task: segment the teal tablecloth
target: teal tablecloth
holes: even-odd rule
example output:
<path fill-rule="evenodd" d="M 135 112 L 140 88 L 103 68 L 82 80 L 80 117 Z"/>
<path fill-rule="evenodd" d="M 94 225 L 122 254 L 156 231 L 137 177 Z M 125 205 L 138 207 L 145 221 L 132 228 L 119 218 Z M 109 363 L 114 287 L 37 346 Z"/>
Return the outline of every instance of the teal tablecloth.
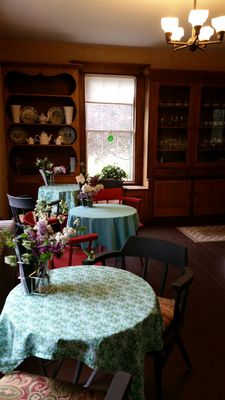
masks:
<path fill-rule="evenodd" d="M 61 199 L 65 200 L 69 209 L 70 209 L 76 206 L 76 198 L 78 194 L 80 191 L 79 185 L 77 184 L 57 184 L 55 185 L 47 186 L 43 186 L 39 187 L 38 192 L 38 200 L 45 200 L 49 202 L 56 200 Z"/>
<path fill-rule="evenodd" d="M 107 250 L 119 250 L 128 237 L 135 234 L 139 224 L 137 212 L 135 208 L 129 206 L 117 204 L 94 204 L 93 207 L 85 207 L 81 206 L 73 208 L 69 211 L 68 220 L 68 226 L 73 226 L 73 223 L 76 217 L 79 217 L 81 221 L 81 225 L 87 228 L 87 233 L 98 233 L 98 240 L 94 243 L 97 245 L 102 245 L 107 248 Z"/>
<path fill-rule="evenodd" d="M 108 372 L 114 372 L 118 370 L 124 370 L 132 373 L 132 400 L 144 400 L 144 355 L 146 351 L 159 350 L 162 345 L 162 322 L 158 307 L 157 297 L 148 283 L 141 278 L 129 272 L 111 267 L 97 266 L 79 266 L 62 268 L 51 271 L 51 290 L 46 296 L 24 295 L 20 286 L 16 286 L 8 296 L 0 318 L 0 371 L 5 373 L 15 368 L 25 359 L 31 356 L 37 356 L 45 359 L 72 358 L 83 360 L 89 367 Z"/>

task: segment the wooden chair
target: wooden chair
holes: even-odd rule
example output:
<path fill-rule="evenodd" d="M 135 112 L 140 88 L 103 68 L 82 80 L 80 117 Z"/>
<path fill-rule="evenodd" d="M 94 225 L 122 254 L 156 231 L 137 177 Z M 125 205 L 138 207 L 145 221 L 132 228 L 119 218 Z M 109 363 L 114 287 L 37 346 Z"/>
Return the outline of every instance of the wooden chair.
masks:
<path fill-rule="evenodd" d="M 14 400 L 27 400 L 36 398 L 44 400 L 50 399 L 59 400 L 67 399 L 68 400 L 122 400 L 128 399 L 131 381 L 131 375 L 126 372 L 116 372 L 108 388 L 107 392 L 86 388 L 66 382 L 61 381 L 43 376 L 31 374 L 25 372 L 13 371 L 0 379 L 0 396 L 1 400 L 5 400 L 10 398 Z"/>
<path fill-rule="evenodd" d="M 91 251 L 92 247 L 92 243 L 95 239 L 96 241 L 98 237 L 97 233 L 89 233 L 91 234 L 79 235 L 69 239 L 69 244 L 68 242 L 69 247 L 68 258 L 68 266 L 69 266 L 73 265 L 72 260 L 74 249 L 75 251 L 75 255 L 78 247 L 80 250 L 82 242 L 83 243 L 88 243 L 87 250 L 87 251 Z"/>
<path fill-rule="evenodd" d="M 64 222 L 60 223 L 58 218 L 60 215 L 60 200 L 56 200 L 45 204 L 47 205 L 48 210 L 48 223 L 53 226 L 52 227 L 55 232 L 62 230 L 65 225 L 66 227 L 67 219 L 68 215 L 64 215 Z M 37 221 L 37 214 L 34 210 L 34 208 L 30 211 L 25 212 L 25 208 L 24 210 L 21 210 L 25 213 L 19 215 L 21 223 L 21 230 L 26 225 L 30 225 L 28 226 L 34 227 Z M 17 198 L 17 204 L 20 204 L 20 199 Z M 19 214 L 21 211 L 19 208 L 17 211 Z"/>
<path fill-rule="evenodd" d="M 33 211 L 35 207 L 35 202 L 32 197 L 28 196 L 13 196 L 9 194 L 7 194 L 8 200 L 12 215 L 15 221 L 16 227 L 16 233 L 20 233 L 23 232 L 24 224 L 23 217 L 25 213 L 29 211 Z"/>
<path fill-rule="evenodd" d="M 117 266 L 125 269 L 129 268 L 130 257 L 143 259 L 142 270 L 142 276 L 145 280 L 149 275 L 151 283 L 151 275 L 154 282 L 153 287 L 159 297 L 158 298 L 163 321 L 163 349 L 158 352 L 150 353 L 154 360 L 155 379 L 156 385 L 157 400 L 162 400 L 162 369 L 175 345 L 176 344 L 186 364 L 188 371 L 192 371 L 192 366 L 188 355 L 180 335 L 181 329 L 184 322 L 185 313 L 190 286 L 193 281 L 194 277 L 192 270 L 188 266 L 188 261 L 187 248 L 168 241 L 152 238 L 137 236 L 130 236 L 125 243 L 121 250 L 117 251 L 100 254 L 95 256 L 95 263 L 100 262 L 105 265 L 109 259 L 115 258 L 117 261 Z M 85 259 L 82 264 L 90 264 Z M 94 370 L 91 377 L 94 377 L 96 371 Z"/>

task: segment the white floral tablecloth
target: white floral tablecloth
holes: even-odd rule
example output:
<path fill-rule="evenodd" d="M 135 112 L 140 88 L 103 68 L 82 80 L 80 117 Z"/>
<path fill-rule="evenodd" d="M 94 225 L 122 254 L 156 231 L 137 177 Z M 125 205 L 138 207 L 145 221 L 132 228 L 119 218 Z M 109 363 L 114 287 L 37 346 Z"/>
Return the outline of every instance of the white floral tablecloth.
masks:
<path fill-rule="evenodd" d="M 123 370 L 130 372 L 133 376 L 132 385 L 132 400 L 144 400 L 144 355 L 146 351 L 159 350 L 162 345 L 162 322 L 155 293 L 148 283 L 141 278 L 127 271 L 105 266 L 79 266 L 62 268 L 51 271 L 51 290 L 47 295 L 43 296 L 23 294 L 20 285 L 16 286 L 8 296 L 0 317 L 0 370 L 4 373 L 16 368 L 23 360 L 31 356 L 35 356 L 48 359 L 73 358 L 83 360 L 89 367 L 108 372 Z"/>
<path fill-rule="evenodd" d="M 80 188 L 78 184 L 54 184 L 56 185 L 44 186 L 39 187 L 38 192 L 38 200 L 44 200 L 48 202 L 54 201 L 57 200 L 65 200 L 69 210 L 77 205 L 77 201 L 76 200 L 78 195 L 80 191 Z"/>

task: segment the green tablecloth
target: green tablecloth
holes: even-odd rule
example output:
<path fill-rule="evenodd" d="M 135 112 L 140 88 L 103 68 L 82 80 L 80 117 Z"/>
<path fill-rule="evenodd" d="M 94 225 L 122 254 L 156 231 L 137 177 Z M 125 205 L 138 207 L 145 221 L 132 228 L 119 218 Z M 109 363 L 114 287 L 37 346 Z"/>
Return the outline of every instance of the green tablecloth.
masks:
<path fill-rule="evenodd" d="M 0 318 L 0 371 L 5 373 L 15 368 L 25 359 L 31 356 L 36 356 L 46 359 L 69 358 L 82 359 L 89 367 L 113 373 L 117 370 L 125 370 L 133 373 L 132 394 L 132 400 L 144 400 L 144 355 L 146 351 L 161 349 L 162 343 L 162 322 L 155 293 L 148 283 L 141 278 L 129 272 L 111 267 L 97 266 L 79 266 L 62 268 L 51 271 L 51 290 L 47 295 L 43 296 L 23 294 L 20 285 L 14 288 L 8 296 Z"/>
<path fill-rule="evenodd" d="M 65 200 L 68 206 L 68 210 L 76 206 L 76 198 L 78 194 L 80 191 L 79 185 L 77 184 L 57 184 L 55 185 L 47 186 L 43 186 L 39 187 L 38 192 L 38 200 L 45 200 L 49 202 L 56 200 L 61 199 Z"/>
<path fill-rule="evenodd" d="M 73 208 L 69 211 L 68 220 L 68 226 L 73 226 L 73 222 L 77 216 L 81 221 L 81 225 L 87 227 L 87 233 L 98 233 L 98 239 L 95 243 L 95 245 L 102 245 L 107 248 L 107 250 L 119 250 L 128 237 L 132 235 L 136 235 L 136 231 L 139 223 L 138 220 L 137 210 L 134 208 L 129 206 L 117 204 L 94 204 L 93 207 L 85 207 L 81 206 Z"/>

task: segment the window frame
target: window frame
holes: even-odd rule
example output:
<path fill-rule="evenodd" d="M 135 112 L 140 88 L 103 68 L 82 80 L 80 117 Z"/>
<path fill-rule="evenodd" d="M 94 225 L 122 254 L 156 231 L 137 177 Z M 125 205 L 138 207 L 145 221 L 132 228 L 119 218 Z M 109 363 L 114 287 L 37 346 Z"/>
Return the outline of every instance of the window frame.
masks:
<path fill-rule="evenodd" d="M 146 104 L 146 80 L 148 80 L 148 67 L 150 66 L 139 64 L 135 65 L 129 64 L 86 64 L 81 67 L 81 96 L 80 94 L 81 102 L 80 106 L 81 114 L 81 124 L 80 147 L 80 160 L 86 162 L 87 157 L 86 148 L 85 115 L 85 75 L 89 74 L 129 76 L 134 76 L 136 79 L 136 100 L 134 104 L 136 117 L 135 121 L 134 156 L 134 179 L 131 181 L 126 181 L 126 186 L 133 185 L 143 185 L 143 172 L 144 164 L 143 166 L 144 152 L 144 128 L 147 109 Z"/>

